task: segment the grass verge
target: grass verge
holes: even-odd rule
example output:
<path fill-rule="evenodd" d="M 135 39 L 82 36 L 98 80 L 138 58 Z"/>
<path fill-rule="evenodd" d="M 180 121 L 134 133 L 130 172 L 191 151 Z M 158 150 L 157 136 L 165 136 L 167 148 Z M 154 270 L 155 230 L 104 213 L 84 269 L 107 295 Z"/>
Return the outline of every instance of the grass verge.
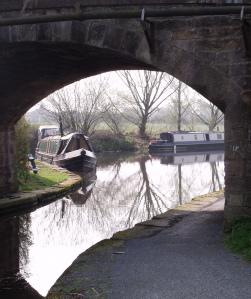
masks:
<path fill-rule="evenodd" d="M 233 252 L 239 254 L 245 258 L 246 260 L 251 261 L 251 218 L 244 218 L 236 221 L 233 226 L 231 233 L 226 234 L 225 239 L 225 246 L 231 250 Z"/>
<path fill-rule="evenodd" d="M 26 180 L 20 182 L 19 189 L 21 191 L 32 191 L 54 186 L 62 182 L 68 178 L 69 176 L 66 174 L 51 168 L 51 167 L 39 162 L 36 162 L 38 169 L 39 169 L 38 174 L 30 173 Z"/>

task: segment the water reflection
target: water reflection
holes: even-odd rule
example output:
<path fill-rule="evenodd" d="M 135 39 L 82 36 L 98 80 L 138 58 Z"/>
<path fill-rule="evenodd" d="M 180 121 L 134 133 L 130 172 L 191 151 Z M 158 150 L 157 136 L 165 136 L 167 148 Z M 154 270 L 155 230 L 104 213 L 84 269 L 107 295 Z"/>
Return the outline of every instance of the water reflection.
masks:
<path fill-rule="evenodd" d="M 137 223 L 151 218 L 155 215 L 164 212 L 168 209 L 190 200 L 194 196 L 222 188 L 224 176 L 223 153 L 204 154 L 168 156 L 126 156 L 112 157 L 107 155 L 104 159 L 99 159 L 99 165 L 97 173 L 97 181 L 95 176 L 90 176 L 81 189 L 76 192 L 31 213 L 2 220 L 0 224 L 1 240 L 5 240 L 1 248 L 0 277 L 14 277 L 17 272 L 31 293 L 37 291 L 44 296 L 54 282 L 79 254 L 102 239 L 109 238 L 117 231 L 132 227 Z M 40 295 L 32 293 L 35 299 Z M 9 296 L 8 298 L 22 298 Z M 13 286 L 8 289 L 15 289 Z"/>
<path fill-rule="evenodd" d="M 47 263 L 41 276 L 37 273 L 40 271 L 39 266 L 33 268 L 33 262 L 40 260 L 42 264 L 44 260 L 51 261 L 45 256 L 46 252 L 41 247 L 36 253 L 36 257 L 33 256 L 33 248 L 37 246 L 44 246 L 43 243 L 36 244 L 36 240 L 37 234 L 44 234 L 43 238 L 49 242 L 54 238 L 56 229 L 63 218 L 69 219 L 68 215 L 64 214 L 68 210 L 67 205 L 82 206 L 90 196 L 96 180 L 96 173 L 95 176 L 86 177 L 84 183 L 80 189 L 66 197 L 52 204 L 38 210 L 33 213 L 10 217 L 6 217 L 2 216 L 0 220 L 0 236 L 1 240 L 0 253 L 0 298 L 3 299 L 31 299 L 44 298 L 36 290 L 45 295 L 50 285 L 47 285 L 40 281 L 41 279 L 51 283 L 56 279 L 54 269 Z M 45 218 L 40 222 L 41 227 L 36 227 L 35 221 L 37 211 L 40 215 L 40 211 L 42 212 L 41 216 Z M 60 247 L 57 243 L 59 256 L 63 258 L 60 252 Z M 54 258 L 52 250 L 47 252 L 49 253 Z M 62 271 L 57 274 L 61 274 L 65 268 L 59 267 Z M 50 276 L 50 279 L 45 278 L 42 276 Z M 48 272 L 52 269 L 53 275 Z M 61 234 L 61 238 L 65 237 Z M 60 259 L 56 262 L 60 263 Z"/>
<path fill-rule="evenodd" d="M 187 177 L 185 168 L 185 175 L 183 178 L 182 168 L 184 165 L 188 165 L 201 163 L 205 163 L 211 167 L 208 173 L 211 173 L 211 180 L 208 187 L 208 192 L 212 192 L 223 189 L 223 184 L 222 161 L 224 161 L 224 151 L 212 151 L 210 152 L 186 153 L 179 153 L 175 154 L 167 153 L 160 153 L 152 154 L 150 158 L 160 160 L 160 164 L 173 165 L 177 165 L 177 171 L 175 184 L 176 188 L 176 194 L 172 194 L 179 199 L 179 204 L 183 204 L 183 197 L 186 201 L 190 194 L 190 189 L 192 186 L 191 181 Z M 190 167 L 190 171 L 192 171 L 192 178 L 196 178 L 192 169 L 194 167 Z M 200 170 L 197 174 L 201 174 Z M 183 186 L 182 184 L 186 184 Z"/>
<path fill-rule="evenodd" d="M 0 299 L 7 299 L 18 298 L 23 299 L 36 299 L 43 298 L 25 279 L 19 272 L 29 261 L 29 247 L 31 244 L 30 218 L 28 214 L 20 217 L 14 217 L 6 219 L 2 219 L 0 223 L 0 237 L 1 241 L 0 252 Z"/>

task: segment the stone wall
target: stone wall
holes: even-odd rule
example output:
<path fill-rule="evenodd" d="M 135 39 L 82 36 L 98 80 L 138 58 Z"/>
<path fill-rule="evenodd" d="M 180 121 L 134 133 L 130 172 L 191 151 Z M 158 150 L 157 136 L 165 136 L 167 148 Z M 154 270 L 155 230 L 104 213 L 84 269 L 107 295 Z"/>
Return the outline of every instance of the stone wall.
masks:
<path fill-rule="evenodd" d="M 225 211 L 225 217 L 228 223 L 236 218 L 244 216 L 251 216 L 251 109 L 244 103 L 240 100 L 235 99 L 234 103 L 228 105 L 225 114 L 225 134 L 226 138 L 225 145 L 225 186 L 226 184 L 225 193 L 226 198 Z"/>
<path fill-rule="evenodd" d="M 0 127 L 0 197 L 2 197 L 7 193 L 16 191 L 17 185 L 15 174 L 15 144 L 14 146 L 15 136 L 13 127 Z"/>

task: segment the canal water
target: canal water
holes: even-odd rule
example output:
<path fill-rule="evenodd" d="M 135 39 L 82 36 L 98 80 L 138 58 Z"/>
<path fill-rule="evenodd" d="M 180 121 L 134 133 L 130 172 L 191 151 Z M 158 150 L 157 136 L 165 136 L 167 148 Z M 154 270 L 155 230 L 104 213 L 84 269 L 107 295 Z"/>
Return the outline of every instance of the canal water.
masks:
<path fill-rule="evenodd" d="M 189 155 L 181 154 L 174 156 L 144 156 L 109 154 L 98 158 L 98 166 L 96 174 L 89 175 L 82 187 L 77 191 L 52 203 L 31 212 L 13 216 L 1 216 L 0 221 L 0 236 L 1 240 L 0 253 L 0 298 L 41 298 L 39 294 L 46 296 L 47 292 L 57 279 L 76 258 L 81 253 L 102 239 L 110 238 L 115 232 L 133 227 L 136 223 L 151 219 L 152 217 L 178 205 L 188 202 L 195 196 L 218 190 L 224 188 L 224 152 L 212 152 L 210 153 L 198 153 Z"/>

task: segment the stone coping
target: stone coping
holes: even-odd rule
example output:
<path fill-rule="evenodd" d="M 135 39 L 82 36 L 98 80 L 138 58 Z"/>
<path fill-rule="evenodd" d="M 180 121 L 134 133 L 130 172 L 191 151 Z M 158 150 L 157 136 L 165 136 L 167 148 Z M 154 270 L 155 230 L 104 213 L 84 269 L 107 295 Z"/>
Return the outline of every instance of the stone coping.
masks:
<path fill-rule="evenodd" d="M 223 191 L 219 191 L 196 197 L 190 202 L 169 210 L 162 214 L 155 216 L 151 220 L 136 224 L 133 228 L 118 232 L 113 235 L 111 239 L 106 239 L 99 242 L 88 249 L 77 257 L 70 267 L 68 267 L 48 292 L 47 299 L 59 299 L 82 298 L 108 298 L 109 293 L 111 288 L 107 276 L 117 255 L 123 254 L 128 240 L 148 238 L 153 236 L 159 233 L 163 230 L 171 227 L 185 217 L 192 214 L 200 211 L 208 207 L 217 201 L 225 199 Z"/>
<path fill-rule="evenodd" d="M 82 179 L 80 176 L 65 169 L 52 165 L 46 163 L 46 166 L 54 169 L 60 172 L 66 173 L 69 177 L 65 180 L 57 185 L 42 189 L 31 191 L 24 191 L 10 194 L 5 197 L 0 198 L 0 215 L 18 211 L 27 208 L 25 209 L 33 208 L 38 206 L 42 206 L 63 196 L 70 192 L 74 191 L 80 187 L 81 187 Z"/>
<path fill-rule="evenodd" d="M 198 212 L 214 203 L 215 202 L 224 198 L 224 194 L 222 190 L 218 192 L 215 192 L 193 198 L 190 202 L 169 210 L 164 213 L 155 216 L 150 220 L 142 222 L 137 224 L 132 228 L 122 231 L 120 231 L 114 234 L 111 239 L 116 240 L 126 240 L 138 238 L 142 238 L 149 237 L 163 229 L 167 228 L 172 226 L 186 216 L 194 212 Z"/>

